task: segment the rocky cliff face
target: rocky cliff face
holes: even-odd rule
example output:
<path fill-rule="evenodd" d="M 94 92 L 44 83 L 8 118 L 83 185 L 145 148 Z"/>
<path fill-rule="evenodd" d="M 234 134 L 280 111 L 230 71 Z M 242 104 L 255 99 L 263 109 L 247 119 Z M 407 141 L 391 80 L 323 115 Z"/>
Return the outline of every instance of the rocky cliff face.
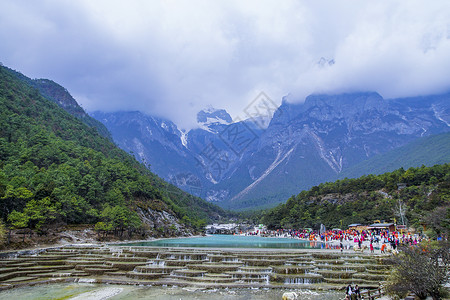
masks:
<path fill-rule="evenodd" d="M 225 207 L 234 209 L 271 206 L 284 201 L 290 196 L 319 183 L 333 179 L 345 169 L 371 157 L 406 144 L 420 137 L 450 131 L 450 94 L 434 96 L 385 100 L 376 92 L 333 95 L 311 95 L 301 104 L 294 104 L 284 101 L 275 113 L 268 127 L 262 128 L 249 121 L 233 123 L 225 110 L 208 109 L 198 114 L 199 128 L 186 133 L 178 130 L 173 123 L 157 119 L 135 112 L 108 114 L 95 113 L 94 117 L 104 123 L 112 133 L 117 144 L 128 151 L 133 151 L 140 160 L 149 163 L 156 173 L 188 191 Z"/>
<path fill-rule="evenodd" d="M 192 236 L 196 233 L 192 229 L 187 227 L 183 224 L 180 221 L 177 217 L 165 211 L 157 211 L 150 208 L 144 209 L 138 208 L 137 212 L 143 223 L 149 227 L 148 232 L 149 236 L 160 236 L 164 235 L 169 236 Z"/>

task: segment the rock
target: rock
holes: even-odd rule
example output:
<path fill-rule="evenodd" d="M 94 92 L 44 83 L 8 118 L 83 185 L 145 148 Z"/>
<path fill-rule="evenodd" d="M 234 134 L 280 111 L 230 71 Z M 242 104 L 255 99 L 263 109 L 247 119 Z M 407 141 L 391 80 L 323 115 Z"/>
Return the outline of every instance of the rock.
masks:
<path fill-rule="evenodd" d="M 298 297 L 297 293 L 293 292 L 285 292 L 282 297 L 282 300 L 294 300 L 298 299 Z"/>

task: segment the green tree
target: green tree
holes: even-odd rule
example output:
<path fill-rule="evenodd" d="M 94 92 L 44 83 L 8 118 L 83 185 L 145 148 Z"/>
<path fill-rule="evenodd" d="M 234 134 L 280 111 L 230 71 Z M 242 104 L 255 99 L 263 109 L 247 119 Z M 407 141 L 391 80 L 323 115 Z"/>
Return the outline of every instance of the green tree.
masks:
<path fill-rule="evenodd" d="M 51 201 L 49 197 L 38 200 L 34 199 L 28 202 L 23 212 L 23 216 L 28 220 L 28 226 L 33 229 L 42 229 L 43 225 L 48 224 L 57 217 L 58 213 L 58 209 Z"/>
<path fill-rule="evenodd" d="M 6 241 L 7 231 L 5 226 L 3 222 L 0 219 L 0 249 L 4 245 Z"/>
<path fill-rule="evenodd" d="M 8 219 L 9 223 L 10 223 L 12 228 L 14 229 L 25 228 L 28 226 L 29 218 L 28 216 L 23 213 L 19 212 L 18 212 L 14 210 L 9 214 Z"/>

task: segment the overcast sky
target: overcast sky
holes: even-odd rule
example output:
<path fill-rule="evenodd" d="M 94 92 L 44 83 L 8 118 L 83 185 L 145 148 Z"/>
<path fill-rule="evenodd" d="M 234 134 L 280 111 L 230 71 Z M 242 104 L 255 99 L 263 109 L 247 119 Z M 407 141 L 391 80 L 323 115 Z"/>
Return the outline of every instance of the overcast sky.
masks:
<path fill-rule="evenodd" d="M 168 118 L 185 128 L 192 127 L 196 112 L 210 104 L 218 108 L 225 108 L 235 117 L 244 117 L 243 110 L 262 90 L 279 105 L 282 96 L 290 94 L 289 101 L 301 101 L 311 93 L 329 93 L 359 91 L 377 91 L 385 98 L 439 93 L 450 90 L 450 0 L 419 1 L 415 0 L 339 1 L 275 1 L 209 0 L 163 1 L 129 0 L 125 1 L 101 0 L 0 0 L 0 62 L 33 78 L 49 78 L 64 86 L 86 110 L 92 111 L 139 110 Z M 334 64 L 320 63 L 322 57 L 327 61 L 334 60 Z"/>

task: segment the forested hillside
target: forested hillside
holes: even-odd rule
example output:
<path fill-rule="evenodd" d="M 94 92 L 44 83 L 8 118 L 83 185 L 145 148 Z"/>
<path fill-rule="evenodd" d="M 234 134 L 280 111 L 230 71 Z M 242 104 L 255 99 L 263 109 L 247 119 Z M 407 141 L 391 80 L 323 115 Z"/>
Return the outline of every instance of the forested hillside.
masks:
<path fill-rule="evenodd" d="M 286 203 L 264 213 L 263 221 L 272 229 L 279 228 L 299 228 L 312 227 L 318 229 L 322 223 L 330 228 L 335 227 L 341 227 L 345 228 L 352 223 L 370 224 L 377 220 L 389 222 L 394 220 L 401 225 L 402 211 L 405 224 L 420 229 L 433 229 L 435 235 L 450 231 L 450 163 L 431 167 L 410 168 L 406 170 L 401 168 L 393 172 L 376 175 L 369 175 L 354 179 L 346 179 L 321 184 L 290 198 Z"/>
<path fill-rule="evenodd" d="M 150 212 L 169 216 L 187 228 L 200 228 L 210 217 L 215 218 L 225 214 L 223 210 L 200 199 L 192 196 L 163 181 L 134 160 L 131 156 L 119 149 L 106 138 L 100 135 L 96 128 L 88 126 L 47 99 L 35 88 L 9 69 L 0 66 L 0 217 L 9 228 L 27 228 L 41 230 L 50 224 L 96 224 L 97 229 L 108 230 L 121 233 L 126 229 L 131 232 L 146 228 L 148 232 L 159 233 L 171 228 L 173 235 L 179 228 L 179 224 L 150 222 Z"/>
<path fill-rule="evenodd" d="M 450 163 L 450 134 L 448 131 L 447 133 L 443 133 L 419 138 L 416 140 L 404 146 L 392 150 L 386 153 L 380 154 L 359 163 L 341 172 L 336 179 L 350 178 L 354 178 L 369 174 L 380 174 L 393 171 L 401 167 L 405 168 L 414 167 L 418 167 L 422 165 L 431 166 L 438 164 Z"/>
<path fill-rule="evenodd" d="M 90 117 L 76 101 L 65 88 L 51 80 L 45 79 L 32 79 L 14 70 L 4 67 L 4 71 L 24 82 L 27 86 L 36 88 L 43 97 L 57 104 L 70 114 L 74 116 L 90 127 L 96 128 L 99 133 L 103 136 L 106 137 L 112 141 L 110 133 L 103 124 L 95 119 Z"/>

